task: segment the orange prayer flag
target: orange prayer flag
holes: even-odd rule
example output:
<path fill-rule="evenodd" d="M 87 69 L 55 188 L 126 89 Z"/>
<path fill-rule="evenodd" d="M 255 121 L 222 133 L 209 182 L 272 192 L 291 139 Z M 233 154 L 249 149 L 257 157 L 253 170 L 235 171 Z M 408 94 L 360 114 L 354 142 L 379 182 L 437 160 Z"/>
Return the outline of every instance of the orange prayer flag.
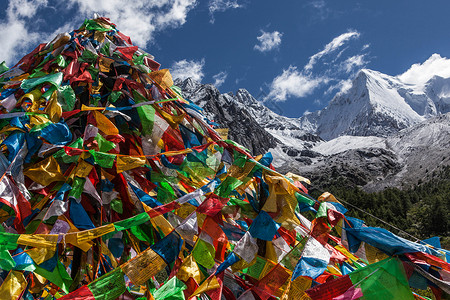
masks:
<path fill-rule="evenodd" d="M 98 127 L 100 131 L 107 135 L 117 135 L 120 133 L 119 132 L 116 126 L 104 115 L 101 112 L 97 111 L 93 111 L 94 116 L 97 122 L 97 127 Z"/>

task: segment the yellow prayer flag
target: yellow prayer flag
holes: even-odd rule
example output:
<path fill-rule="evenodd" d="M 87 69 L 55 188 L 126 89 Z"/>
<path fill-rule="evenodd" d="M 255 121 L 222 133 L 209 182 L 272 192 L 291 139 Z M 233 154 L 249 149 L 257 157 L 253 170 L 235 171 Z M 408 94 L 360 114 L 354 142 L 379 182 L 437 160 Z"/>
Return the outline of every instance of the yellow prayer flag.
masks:
<path fill-rule="evenodd" d="M 191 254 L 185 258 L 181 265 L 179 270 L 176 275 L 179 280 L 186 281 L 191 277 L 198 283 L 200 283 L 202 279 L 202 275 L 198 266 L 192 254 Z"/>
<path fill-rule="evenodd" d="M 162 69 L 162 70 L 150 72 L 149 77 L 152 79 L 164 89 L 167 89 L 173 86 L 173 80 L 169 70 L 167 69 Z"/>
<path fill-rule="evenodd" d="M 321 202 L 339 202 L 332 194 L 328 192 L 325 192 L 319 196 L 318 201 Z"/>
<path fill-rule="evenodd" d="M 275 263 L 278 263 L 278 257 L 275 251 L 274 246 L 272 242 L 273 241 L 266 241 L 266 253 L 265 255 L 266 259 L 267 259 Z"/>
<path fill-rule="evenodd" d="M 159 272 L 166 267 L 166 264 L 162 258 L 155 252 L 149 247 L 148 249 L 140 253 L 140 254 L 121 266 L 120 266 L 123 271 L 132 282 L 133 284 L 138 285 L 142 285 L 148 280 Z"/>
<path fill-rule="evenodd" d="M 41 94 L 40 89 L 36 89 L 22 96 L 20 100 L 21 102 L 25 99 L 29 99 L 32 102 L 39 100 L 42 95 L 42 92 Z"/>
<path fill-rule="evenodd" d="M 78 243 L 77 238 L 77 232 L 79 232 L 79 230 L 75 227 L 71 221 L 67 219 L 64 215 L 63 215 L 58 218 L 68 223 L 70 227 L 70 229 L 66 235 L 64 237 L 66 243 L 71 244 L 81 249 L 85 252 L 86 252 L 92 247 L 93 243 L 92 241 L 85 242 L 81 243 Z"/>
<path fill-rule="evenodd" d="M 289 172 L 285 174 L 285 176 L 295 181 L 304 182 L 310 185 L 311 185 L 311 183 L 309 179 L 299 175 L 295 174 L 291 172 Z"/>
<path fill-rule="evenodd" d="M 117 173 L 121 173 L 121 172 L 136 168 L 143 166 L 146 162 L 146 160 L 145 156 L 134 157 L 132 156 L 123 156 L 119 155 L 118 154 L 116 163 Z"/>
<path fill-rule="evenodd" d="M 58 235 L 56 234 L 21 234 L 17 240 L 17 244 L 22 245 L 41 248 L 48 248 L 53 250 L 54 251 L 56 250 Z"/>
<path fill-rule="evenodd" d="M 175 129 L 178 125 L 179 124 L 183 121 L 185 117 L 185 113 L 182 114 L 177 116 L 176 115 L 172 115 L 168 113 L 163 110 L 158 106 L 157 105 L 153 105 L 153 106 L 155 109 L 167 123 L 169 123 L 170 126 Z"/>
<path fill-rule="evenodd" d="M 159 215 L 155 217 L 152 217 L 150 221 L 151 221 L 152 225 L 160 229 L 163 233 L 166 236 L 172 232 L 174 228 L 173 227 L 164 217 L 163 215 Z"/>
<path fill-rule="evenodd" d="M 348 258 L 353 261 L 357 261 L 358 259 L 358 258 L 349 252 L 344 246 L 340 245 L 337 245 L 333 247 L 340 252 Z"/>
<path fill-rule="evenodd" d="M 27 251 L 27 253 L 32 259 L 36 264 L 40 264 L 46 261 L 54 256 L 55 252 L 54 250 L 47 248 L 42 248 L 38 247 L 40 248 L 34 248 L 30 250 Z"/>
<path fill-rule="evenodd" d="M 108 72 L 110 71 L 110 67 L 111 65 L 114 61 L 115 60 L 104 57 L 100 57 L 99 60 L 99 68 L 100 72 Z M 100 36 L 98 37 L 104 39 L 104 36 Z M 96 34 L 95 33 L 94 37 L 97 38 Z"/>
<path fill-rule="evenodd" d="M 58 123 L 61 117 L 62 113 L 62 108 L 60 104 L 58 103 L 57 99 L 57 95 L 56 91 L 54 92 L 53 92 L 49 102 L 48 103 L 45 109 L 45 113 L 49 116 L 50 120 L 54 123 Z"/>
<path fill-rule="evenodd" d="M 105 109 L 104 107 L 93 107 L 87 106 L 83 104 L 82 103 L 81 110 L 82 111 L 101 111 Z"/>
<path fill-rule="evenodd" d="M 227 140 L 228 138 L 229 128 L 216 128 L 215 130 L 223 140 Z"/>
<path fill-rule="evenodd" d="M 12 270 L 8 275 L 0 287 L 0 300 L 5 300 L 18 299 L 27 286 L 27 282 L 22 272 Z"/>
<path fill-rule="evenodd" d="M 291 282 L 291 284 L 288 295 L 288 299 L 290 300 L 305 299 L 309 299 L 309 296 L 303 291 L 305 291 L 311 287 L 312 281 L 312 280 L 306 277 L 300 276 L 295 279 L 295 280 Z M 305 297 L 307 298 L 302 298 Z"/>
<path fill-rule="evenodd" d="M 102 236 L 111 232 L 115 231 L 115 227 L 113 223 L 92 229 L 78 232 L 77 235 L 77 240 L 78 244 L 93 240 L 94 239 Z"/>
<path fill-rule="evenodd" d="M 32 127 L 45 124 L 50 121 L 50 120 L 43 115 L 31 115 L 30 118 L 30 125 L 33 125 L 29 127 Z"/>
<path fill-rule="evenodd" d="M 46 186 L 53 182 L 58 181 L 65 181 L 65 177 L 63 175 L 60 170 L 59 164 L 53 156 L 49 156 L 47 159 L 43 160 L 29 168 L 24 171 L 24 175 L 28 177 L 32 180 L 44 186 Z"/>
<path fill-rule="evenodd" d="M 101 243 L 101 248 L 102 254 L 108 256 L 110 259 L 111 263 L 113 267 L 113 268 L 117 268 L 118 266 L 117 260 L 116 259 L 111 252 L 107 246 L 102 240 Z"/>
<path fill-rule="evenodd" d="M 212 275 L 201 284 L 194 292 L 189 298 L 189 299 L 195 296 L 205 292 L 219 288 L 220 288 L 220 284 L 217 279 L 215 275 Z"/>
<path fill-rule="evenodd" d="M 87 162 L 83 160 L 80 160 L 77 165 L 75 169 L 71 172 L 70 176 L 72 179 L 74 175 L 75 176 L 82 178 L 87 178 L 94 166 Z"/>
<path fill-rule="evenodd" d="M 331 274 L 335 275 L 342 276 L 342 274 L 340 270 L 336 267 L 332 265 L 328 265 L 327 267 L 327 271 Z"/>

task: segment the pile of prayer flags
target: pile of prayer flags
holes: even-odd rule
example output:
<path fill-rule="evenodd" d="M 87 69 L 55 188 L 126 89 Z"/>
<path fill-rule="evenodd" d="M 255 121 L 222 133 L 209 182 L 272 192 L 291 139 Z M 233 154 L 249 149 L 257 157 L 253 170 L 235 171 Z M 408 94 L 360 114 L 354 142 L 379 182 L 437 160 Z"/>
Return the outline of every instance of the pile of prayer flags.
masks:
<path fill-rule="evenodd" d="M 424 298 L 412 293 L 410 288 L 426 289 L 430 287 L 437 297 L 450 291 L 450 266 L 447 261 L 449 252 L 441 249 L 437 239 L 416 243 L 406 240 L 380 228 L 366 227 L 363 221 L 345 216 L 346 210 L 329 192 L 314 200 L 305 187 L 310 181 L 296 174 L 279 174 L 271 165 L 272 155 L 252 157 L 246 149 L 232 141 L 223 139 L 194 103 L 183 97 L 179 88 L 174 86 L 169 70 L 160 68 L 154 57 L 140 49 L 108 19 L 99 17 L 85 22 L 79 29 L 58 35 L 52 42 L 39 45 L 10 69 L 4 64 L 0 65 L 0 280 L 0 299 L 228 299 L 403 299 Z M 313 211 L 314 217 L 306 218 Z"/>

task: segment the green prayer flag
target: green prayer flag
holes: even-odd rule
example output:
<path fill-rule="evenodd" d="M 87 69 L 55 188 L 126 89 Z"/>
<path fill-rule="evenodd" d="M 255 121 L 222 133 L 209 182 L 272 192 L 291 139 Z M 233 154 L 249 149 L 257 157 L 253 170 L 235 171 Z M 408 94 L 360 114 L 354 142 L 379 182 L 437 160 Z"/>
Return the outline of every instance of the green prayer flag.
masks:
<path fill-rule="evenodd" d="M 162 181 L 164 182 L 160 182 L 160 187 L 158 188 L 157 199 L 160 202 L 164 204 L 170 203 L 171 202 L 176 199 L 175 193 L 173 189 L 169 183 Z"/>
<path fill-rule="evenodd" d="M 148 214 L 144 212 L 137 215 L 128 219 L 127 219 L 113 223 L 117 231 L 119 231 L 129 229 L 132 227 L 137 226 L 151 220 Z"/>
<path fill-rule="evenodd" d="M 76 199 L 80 199 L 82 193 L 84 189 L 84 185 L 86 180 L 85 178 L 75 177 L 72 186 L 72 188 L 69 193 L 69 197 L 72 197 Z"/>
<path fill-rule="evenodd" d="M 225 178 L 225 180 L 215 189 L 215 193 L 219 196 L 225 198 L 229 196 L 231 192 L 239 186 L 243 184 L 243 182 L 233 177 L 229 176 Z"/>
<path fill-rule="evenodd" d="M 136 65 L 141 65 L 145 62 L 143 62 L 145 57 L 149 55 L 145 53 L 141 55 L 136 57 L 137 58 L 133 59 L 133 63 Z"/>
<path fill-rule="evenodd" d="M 74 91 L 70 85 L 66 85 L 58 87 L 58 102 L 61 106 L 63 111 L 72 111 L 74 108 L 76 101 L 76 96 Z"/>
<path fill-rule="evenodd" d="M 112 209 L 118 213 L 122 214 L 123 212 L 123 205 L 121 200 L 116 198 L 117 199 L 113 199 L 110 204 Z"/>
<path fill-rule="evenodd" d="M 215 251 L 214 246 L 207 242 L 199 238 L 196 243 L 193 250 L 192 249 L 192 254 L 197 263 L 203 266 L 204 267 L 209 269 L 213 267 L 215 263 L 214 256 L 215 258 Z"/>
<path fill-rule="evenodd" d="M 43 93 L 41 97 L 47 100 L 48 102 L 49 100 L 52 95 L 57 89 L 57 87 L 55 86 L 50 87 L 44 94 Z"/>
<path fill-rule="evenodd" d="M 43 71 L 42 72 L 42 68 L 36 68 L 38 69 L 34 69 L 32 73 L 28 77 L 28 79 L 42 77 L 47 75 L 49 74 Z"/>
<path fill-rule="evenodd" d="M 247 274 L 253 278 L 258 279 L 259 279 L 260 276 L 266 264 L 266 260 L 265 260 L 259 256 L 257 256 L 256 262 L 248 268 Z"/>
<path fill-rule="evenodd" d="M 82 26 L 82 27 L 84 26 L 86 30 L 92 30 L 102 32 L 107 32 L 112 30 L 114 28 L 106 28 L 97 23 L 95 20 L 89 19 L 91 20 L 85 20 Z"/>
<path fill-rule="evenodd" d="M 56 266 L 53 271 L 49 271 L 41 267 L 37 266 L 33 273 L 35 273 L 40 275 L 47 279 L 51 282 L 59 287 L 67 294 L 72 283 L 72 279 L 71 278 L 67 272 L 65 266 L 59 261 L 58 261 Z"/>
<path fill-rule="evenodd" d="M 320 203 L 319 209 L 318 209 L 315 217 L 318 218 L 323 217 L 327 217 L 327 211 L 328 211 L 326 203 L 322 202 L 323 203 Z"/>
<path fill-rule="evenodd" d="M 154 121 L 155 113 L 155 109 L 150 105 L 144 105 L 136 108 L 140 118 L 142 126 L 142 131 L 143 135 L 151 134 L 153 130 Z"/>
<path fill-rule="evenodd" d="M 4 250 L 0 250 L 0 267 L 2 270 L 9 271 L 15 267 L 16 265 L 16 264 L 9 252 L 10 251 Z"/>
<path fill-rule="evenodd" d="M 413 300 L 414 298 L 409 286 L 403 266 L 400 260 L 394 257 L 390 257 L 374 264 L 369 265 L 364 268 L 358 269 L 349 274 L 351 280 L 354 285 L 358 285 L 361 289 L 364 295 L 362 299 L 370 300 L 383 299 L 409 299 Z"/>
<path fill-rule="evenodd" d="M 153 239 L 149 236 L 147 234 L 144 230 L 142 230 L 141 226 L 134 226 L 129 229 L 132 234 L 140 240 L 143 241 L 151 243 L 153 242 Z"/>
<path fill-rule="evenodd" d="M 116 155 L 107 153 L 97 152 L 93 150 L 89 150 L 89 152 L 92 156 L 96 164 L 97 164 L 103 168 L 112 168 L 116 157 Z"/>
<path fill-rule="evenodd" d="M 7 67 L 5 61 L 3 61 L 0 65 L 0 74 L 1 74 L 9 70 L 9 69 L 8 65 Z"/>
<path fill-rule="evenodd" d="M 93 64 L 97 59 L 98 55 L 97 55 L 92 52 L 88 50 L 84 50 L 80 58 L 79 57 L 79 61 L 86 62 L 90 64 Z"/>
<path fill-rule="evenodd" d="M 315 203 L 316 202 L 312 199 L 300 193 L 296 192 L 295 191 L 295 195 L 298 202 L 304 203 L 310 206 L 313 206 Z"/>
<path fill-rule="evenodd" d="M 59 55 L 56 57 L 56 61 L 59 67 L 60 66 L 62 68 L 66 68 L 68 64 L 65 59 L 62 55 Z"/>
<path fill-rule="evenodd" d="M 284 256 L 284 257 L 280 263 L 282 265 L 286 268 L 292 271 L 294 271 L 295 267 L 300 259 L 305 245 L 308 239 L 308 237 L 304 237 L 288 254 Z"/>
<path fill-rule="evenodd" d="M 63 79 L 63 75 L 62 71 L 57 73 L 51 74 L 43 77 L 28 79 L 24 80 L 21 84 L 21 88 L 24 90 L 30 90 L 39 85 L 43 83 L 49 83 L 57 87 L 61 85 Z"/>
<path fill-rule="evenodd" d="M 0 235 L 0 250 L 13 250 L 17 248 L 17 241 L 20 235 L 18 234 L 9 233 L 5 232 L 1 232 Z"/>
<path fill-rule="evenodd" d="M 135 90 L 132 90 L 133 99 L 134 99 L 136 103 L 137 103 L 145 102 L 150 101 L 142 95 L 142 94 Z"/>
<path fill-rule="evenodd" d="M 54 154 L 54 158 L 59 159 L 59 158 L 65 163 L 72 163 L 78 161 L 79 155 L 73 156 L 71 156 L 67 155 L 63 148 Z M 74 148 L 81 149 L 83 145 L 83 140 L 81 137 L 69 145 L 69 147 Z"/>
<path fill-rule="evenodd" d="M 88 284 L 88 287 L 94 296 L 95 299 L 110 300 L 116 299 L 126 291 L 125 281 L 124 278 L 124 274 L 121 268 L 119 267 Z"/>
<path fill-rule="evenodd" d="M 120 91 L 112 91 L 108 97 L 108 101 L 112 103 L 116 102 L 121 96 L 123 93 Z"/>
<path fill-rule="evenodd" d="M 112 149 L 114 149 L 116 145 L 114 143 L 107 140 L 100 134 L 96 134 L 98 135 L 94 138 L 97 142 L 99 147 L 99 151 L 102 152 L 107 152 Z"/>
<path fill-rule="evenodd" d="M 244 167 L 247 160 L 247 156 L 237 151 L 234 151 L 233 158 L 234 158 L 233 165 L 234 165 L 238 166 L 242 168 Z"/>
<path fill-rule="evenodd" d="M 171 86 L 171 89 L 175 92 L 182 97 L 182 93 L 181 88 L 175 85 Z"/>
<path fill-rule="evenodd" d="M 241 213 L 242 215 L 250 217 L 255 218 L 257 214 L 250 203 L 244 201 L 236 198 L 231 198 L 229 202 L 227 204 L 228 206 L 232 205 L 236 205 L 240 207 L 241 209 Z"/>
<path fill-rule="evenodd" d="M 169 279 L 166 283 L 153 293 L 154 298 L 159 300 L 168 299 L 174 300 L 177 299 L 185 299 L 183 291 L 188 287 L 174 275 L 171 279 Z"/>

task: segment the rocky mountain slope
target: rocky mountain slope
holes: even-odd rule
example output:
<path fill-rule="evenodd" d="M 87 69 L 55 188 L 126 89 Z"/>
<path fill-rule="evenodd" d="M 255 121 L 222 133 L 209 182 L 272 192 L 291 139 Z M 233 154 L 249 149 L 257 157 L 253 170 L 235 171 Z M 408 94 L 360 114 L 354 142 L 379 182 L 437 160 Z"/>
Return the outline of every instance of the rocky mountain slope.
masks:
<path fill-rule="evenodd" d="M 425 83 L 420 85 L 406 84 L 398 78 L 374 71 L 365 69 L 360 71 L 347 91 L 338 93 L 326 108 L 297 119 L 280 116 L 255 99 L 246 89 L 240 89 L 235 93 L 222 94 L 211 84 L 203 85 L 191 79 L 175 82 L 181 87 L 184 96 L 203 108 L 207 116 L 223 127 L 229 128 L 229 136 L 252 151 L 256 155 L 270 150 L 273 154 L 275 167 L 282 172 L 292 171 L 311 178 L 316 185 L 326 185 L 334 181 L 344 181 L 348 184 L 361 186 L 368 190 L 378 190 L 393 186 L 400 187 L 415 184 L 442 166 L 450 163 L 450 78 L 433 77 Z"/>

